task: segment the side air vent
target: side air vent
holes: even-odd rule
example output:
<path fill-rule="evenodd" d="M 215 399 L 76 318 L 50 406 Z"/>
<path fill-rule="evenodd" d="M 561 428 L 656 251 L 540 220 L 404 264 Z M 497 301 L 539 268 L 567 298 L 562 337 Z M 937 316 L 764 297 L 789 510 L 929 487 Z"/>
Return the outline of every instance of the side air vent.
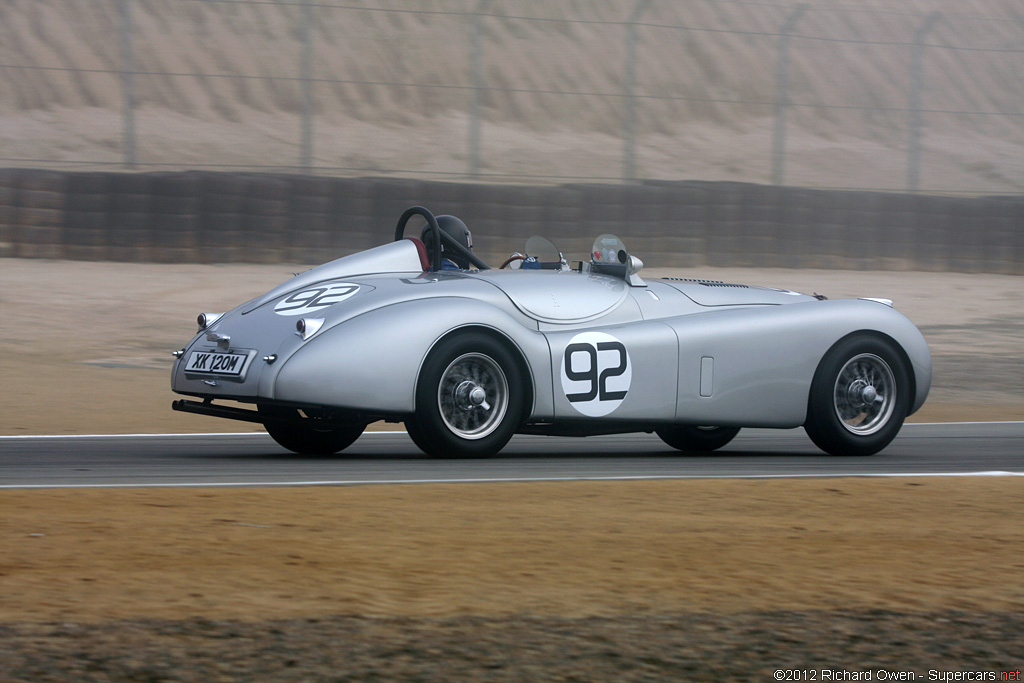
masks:
<path fill-rule="evenodd" d="M 697 279 L 670 277 L 664 277 L 663 280 L 686 282 L 703 285 L 707 287 L 728 288 L 741 288 L 746 289 L 750 287 L 747 285 L 726 283 L 722 281 L 714 281 Z"/>

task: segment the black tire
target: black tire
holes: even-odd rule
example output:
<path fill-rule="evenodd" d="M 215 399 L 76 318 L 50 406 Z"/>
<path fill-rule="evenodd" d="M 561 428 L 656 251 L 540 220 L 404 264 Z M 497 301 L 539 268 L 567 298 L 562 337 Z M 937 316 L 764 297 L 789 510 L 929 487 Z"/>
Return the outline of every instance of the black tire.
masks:
<path fill-rule="evenodd" d="M 430 443 L 420 429 L 415 419 L 411 418 L 405 421 L 406 430 L 409 436 L 416 446 L 425 453 L 429 453 Z"/>
<path fill-rule="evenodd" d="M 839 341 L 826 354 L 818 366 L 811 386 L 805 430 L 813 442 L 824 451 L 833 455 L 858 456 L 873 455 L 889 445 L 901 428 L 907 412 L 911 396 L 910 374 L 904 358 L 894 343 L 883 338 L 865 335 L 855 335 Z"/>
<path fill-rule="evenodd" d="M 407 429 L 415 444 L 434 458 L 481 458 L 493 456 L 505 446 L 519 425 L 523 410 L 523 382 L 519 375 L 519 366 L 513 353 L 503 344 L 488 335 L 478 332 L 470 332 L 446 339 L 428 355 L 422 369 L 416 391 L 416 413 L 406 420 Z"/>
<path fill-rule="evenodd" d="M 736 436 L 740 429 L 739 427 L 725 427 L 681 425 L 674 425 L 657 429 L 656 433 L 666 444 L 681 451 L 695 453 L 707 453 L 718 449 L 726 445 Z"/>
<path fill-rule="evenodd" d="M 284 422 L 274 418 L 284 418 L 301 417 L 297 409 L 263 405 L 259 405 L 259 413 L 268 418 L 264 423 L 264 427 L 273 439 L 281 446 L 296 453 L 304 455 L 330 455 L 343 450 L 355 442 L 365 429 L 366 424 L 357 424 L 325 428 L 319 425 L 318 420 L 308 417 L 299 422 Z"/>

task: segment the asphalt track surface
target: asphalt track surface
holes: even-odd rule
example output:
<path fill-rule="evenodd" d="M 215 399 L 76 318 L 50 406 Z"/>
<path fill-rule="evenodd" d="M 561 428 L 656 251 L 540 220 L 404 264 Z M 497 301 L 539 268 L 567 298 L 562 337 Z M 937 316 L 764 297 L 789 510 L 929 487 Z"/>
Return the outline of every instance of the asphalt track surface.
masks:
<path fill-rule="evenodd" d="M 872 457 L 850 458 L 826 456 L 811 443 L 802 430 L 744 429 L 728 446 L 710 455 L 693 456 L 677 453 L 653 435 L 639 434 L 577 438 L 516 436 L 498 456 L 483 460 L 432 460 L 423 455 L 403 432 L 368 432 L 343 453 L 329 457 L 299 457 L 279 447 L 265 434 L 0 437 L 0 488 L 138 486 L 352 485 L 359 484 L 511 481 L 611 480 L 693 478 L 1024 474 L 1024 422 L 992 423 L 907 424 L 889 448 Z"/>

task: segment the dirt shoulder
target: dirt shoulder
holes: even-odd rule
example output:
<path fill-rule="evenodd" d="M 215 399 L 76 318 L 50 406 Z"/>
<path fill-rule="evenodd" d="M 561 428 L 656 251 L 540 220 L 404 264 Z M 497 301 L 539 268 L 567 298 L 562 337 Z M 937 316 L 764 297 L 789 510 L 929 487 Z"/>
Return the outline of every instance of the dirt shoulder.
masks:
<path fill-rule="evenodd" d="M 1015 513 L 1024 506 L 1024 492 L 1017 478 L 828 479 L 824 480 L 603 482 L 227 489 L 0 491 L 0 681 L 210 681 L 551 680 L 584 681 L 772 680 L 777 669 L 825 671 L 983 671 L 996 673 L 1020 669 L 1024 592 L 1019 552 L 1024 535 Z"/>
<path fill-rule="evenodd" d="M 225 489 L 48 490 L 0 492 L 3 591 L 0 595 L 0 622 L 93 622 L 124 618 L 260 620 L 350 614 L 378 617 L 442 618 L 465 616 L 611 617 L 674 613 L 872 609 L 917 612 L 963 610 L 1024 612 L 1021 549 L 1024 535 L 1016 512 L 1024 508 L 1024 491 L 1018 478 L 664 481 Z"/>
<path fill-rule="evenodd" d="M 0 682 L 65 681 L 299 681 L 462 680 L 669 681 L 774 680 L 776 670 L 827 672 L 916 672 L 1012 672 L 1020 669 L 1024 606 L 1019 515 L 1024 495 L 1018 478 L 823 479 L 825 480 L 597 482 L 237 489 L 51 490 L 0 491 Z"/>

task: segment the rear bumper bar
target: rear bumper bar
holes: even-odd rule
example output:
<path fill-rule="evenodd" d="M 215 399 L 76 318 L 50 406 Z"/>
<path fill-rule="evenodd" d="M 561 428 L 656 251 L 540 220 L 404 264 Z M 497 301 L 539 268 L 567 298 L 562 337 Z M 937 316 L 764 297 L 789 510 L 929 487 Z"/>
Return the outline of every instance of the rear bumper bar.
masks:
<path fill-rule="evenodd" d="M 177 411 L 248 422 L 266 425 L 269 422 L 280 424 L 302 425 L 308 427 L 313 422 L 319 430 L 350 426 L 358 424 L 365 425 L 378 420 L 385 419 L 392 421 L 405 419 L 401 417 L 367 414 L 356 412 L 325 412 L 322 408 L 269 402 L 269 405 L 293 409 L 278 411 L 260 411 L 229 406 L 214 405 L 211 397 L 200 402 L 191 400 L 180 399 L 172 402 L 172 409 Z"/>
<path fill-rule="evenodd" d="M 210 398 L 202 403 L 181 399 L 172 402 L 172 409 L 176 411 L 198 414 L 263 424 L 268 417 L 259 415 L 258 411 L 226 406 L 215 406 Z"/>

